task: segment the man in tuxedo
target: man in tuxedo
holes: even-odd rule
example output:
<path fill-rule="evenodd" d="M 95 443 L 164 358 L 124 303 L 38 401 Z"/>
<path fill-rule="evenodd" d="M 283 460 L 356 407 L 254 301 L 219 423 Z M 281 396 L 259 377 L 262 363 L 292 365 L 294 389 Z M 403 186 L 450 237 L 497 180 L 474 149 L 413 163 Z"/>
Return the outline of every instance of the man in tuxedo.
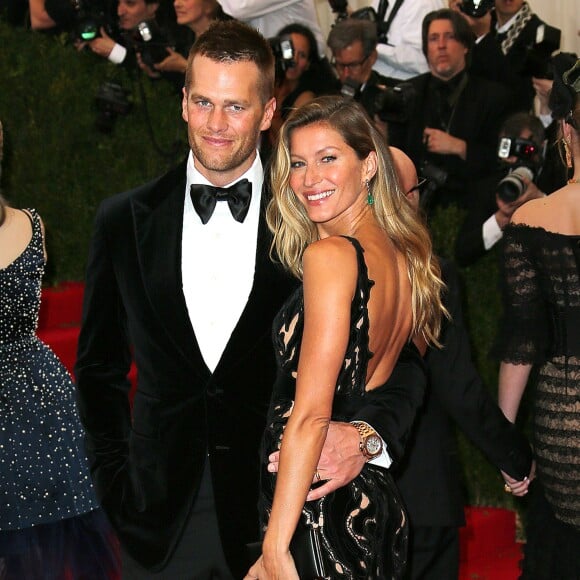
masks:
<path fill-rule="evenodd" d="M 445 321 L 440 338 L 442 349 L 430 348 L 426 356 L 428 375 L 428 386 L 424 403 L 417 416 L 405 455 L 395 473 L 395 479 L 409 514 L 411 529 L 407 579 L 437 580 L 457 578 L 459 573 L 459 528 L 465 524 L 459 460 L 453 421 L 486 456 L 491 463 L 504 472 L 505 480 L 527 490 L 532 462 L 531 450 L 526 440 L 505 417 L 483 383 L 472 361 L 467 330 L 464 325 L 458 275 L 451 262 L 441 260 L 442 274 L 446 287 L 444 303 L 451 316 Z M 393 155 L 402 186 L 412 204 L 418 208 L 419 202 L 416 170 L 411 160 L 403 152 L 394 150 Z"/>
<path fill-rule="evenodd" d="M 408 111 L 407 121 L 400 123 L 389 122 L 390 142 L 411 157 L 420 174 L 431 178 L 431 202 L 428 206 L 456 204 L 468 208 L 472 181 L 484 176 L 494 161 L 498 134 L 508 106 L 508 91 L 502 85 L 472 75 L 467 66 L 470 52 L 473 46 L 473 35 L 466 21 L 456 12 L 449 9 L 443 9 L 427 14 L 422 24 L 423 51 L 428 63 L 429 72 L 410 79 L 416 95 Z"/>
<path fill-rule="evenodd" d="M 189 55 L 182 106 L 191 149 L 186 161 L 157 180 L 104 201 L 98 211 L 88 263 L 83 318 L 76 369 L 80 413 L 87 433 L 87 449 L 97 494 L 120 539 L 124 578 L 186 579 L 241 578 L 251 564 L 246 546 L 259 540 L 257 504 L 258 499 L 259 448 L 276 371 L 270 328 L 275 315 L 295 284 L 270 257 L 271 237 L 263 215 L 269 193 L 257 149 L 261 131 L 268 129 L 274 110 L 274 58 L 267 40 L 255 30 L 234 20 L 215 23 L 197 39 Z M 399 442 L 404 440 L 425 386 L 424 371 L 414 359 L 399 362 L 393 388 L 354 419 L 376 425 L 392 457 L 400 454 Z M 365 464 L 363 437 L 354 425 L 341 424 L 332 445 L 341 452 L 321 462 L 327 492 L 354 478 Z M 133 355 L 138 371 L 138 382 L 130 413 L 128 373 Z"/>

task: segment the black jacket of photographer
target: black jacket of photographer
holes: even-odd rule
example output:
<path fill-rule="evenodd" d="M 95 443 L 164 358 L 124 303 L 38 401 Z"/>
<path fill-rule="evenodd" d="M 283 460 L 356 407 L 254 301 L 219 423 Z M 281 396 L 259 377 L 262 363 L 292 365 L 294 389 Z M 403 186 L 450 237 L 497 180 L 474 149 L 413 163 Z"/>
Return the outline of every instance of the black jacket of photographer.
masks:
<path fill-rule="evenodd" d="M 496 201 L 497 184 L 512 170 L 519 165 L 510 166 L 496 160 L 493 167 L 488 176 L 474 183 L 472 202 L 457 235 L 455 249 L 455 257 L 458 264 L 463 267 L 471 265 L 487 253 L 484 243 L 483 234 L 483 224 L 499 210 Z M 556 143 L 557 123 L 552 123 L 548 129 L 546 135 L 548 143 L 544 161 L 540 169 L 534 168 L 534 182 L 540 191 L 549 194 L 564 186 L 567 180 L 567 170 L 560 160 Z"/>
<path fill-rule="evenodd" d="M 409 155 L 421 173 L 425 161 L 448 173 L 446 182 L 435 192 L 433 201 L 434 205 L 447 205 L 452 202 L 464 207 L 469 206 L 470 190 L 473 181 L 483 178 L 495 164 L 498 134 L 508 108 L 509 93 L 501 84 L 484 79 L 464 70 L 448 82 L 443 82 L 428 72 L 406 81 L 413 85 L 416 93 L 405 123 L 389 123 L 389 134 L 390 144 L 400 148 Z M 424 142 L 424 131 L 426 127 L 440 129 L 457 138 L 464 140 L 467 144 L 465 161 L 456 155 L 431 153 L 427 151 Z"/>
<path fill-rule="evenodd" d="M 548 72 L 541 64 L 542 58 L 536 59 L 532 48 L 535 44 L 538 27 L 545 23 L 534 13 L 518 34 L 508 51 L 504 54 L 502 50 L 502 42 L 506 37 L 506 33 L 500 35 L 496 31 L 496 22 L 495 14 L 492 10 L 491 32 L 476 43 L 473 49 L 471 69 L 473 73 L 503 83 L 511 91 L 510 112 L 525 111 L 532 110 L 535 93 L 531 79 L 533 70 L 537 76 L 548 76 Z"/>

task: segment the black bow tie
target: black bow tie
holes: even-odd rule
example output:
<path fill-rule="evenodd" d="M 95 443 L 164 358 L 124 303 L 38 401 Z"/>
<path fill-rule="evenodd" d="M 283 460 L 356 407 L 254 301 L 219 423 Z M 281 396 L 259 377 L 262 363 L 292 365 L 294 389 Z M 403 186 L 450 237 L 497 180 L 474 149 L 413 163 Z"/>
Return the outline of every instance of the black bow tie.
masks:
<path fill-rule="evenodd" d="M 243 179 L 226 188 L 221 188 L 203 184 L 195 184 L 191 185 L 190 193 L 194 207 L 200 217 L 203 224 L 207 223 L 213 214 L 215 207 L 217 201 L 227 201 L 232 215 L 236 221 L 243 222 L 248 212 L 252 193 L 252 185 L 247 179 Z"/>

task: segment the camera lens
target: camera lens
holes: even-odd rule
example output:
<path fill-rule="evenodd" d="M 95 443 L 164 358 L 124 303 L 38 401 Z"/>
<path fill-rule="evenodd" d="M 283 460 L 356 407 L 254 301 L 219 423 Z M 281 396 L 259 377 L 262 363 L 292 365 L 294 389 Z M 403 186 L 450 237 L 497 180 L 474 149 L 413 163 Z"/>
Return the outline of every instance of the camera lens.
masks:
<path fill-rule="evenodd" d="M 532 171 L 528 167 L 520 166 L 513 170 L 499 182 L 497 189 L 498 196 L 506 203 L 510 203 L 518 199 L 526 189 L 526 185 L 524 180 L 532 180 L 534 176 Z"/>

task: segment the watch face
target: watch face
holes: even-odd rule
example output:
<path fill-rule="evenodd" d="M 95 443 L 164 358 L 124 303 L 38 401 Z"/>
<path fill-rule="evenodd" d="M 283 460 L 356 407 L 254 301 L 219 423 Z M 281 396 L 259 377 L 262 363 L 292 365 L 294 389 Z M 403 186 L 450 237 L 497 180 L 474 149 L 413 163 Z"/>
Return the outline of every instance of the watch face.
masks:
<path fill-rule="evenodd" d="M 375 435 L 370 435 L 372 436 L 368 437 L 365 443 L 365 446 L 368 453 L 373 456 L 377 454 L 381 451 L 382 447 L 382 442 L 379 437 Z"/>

